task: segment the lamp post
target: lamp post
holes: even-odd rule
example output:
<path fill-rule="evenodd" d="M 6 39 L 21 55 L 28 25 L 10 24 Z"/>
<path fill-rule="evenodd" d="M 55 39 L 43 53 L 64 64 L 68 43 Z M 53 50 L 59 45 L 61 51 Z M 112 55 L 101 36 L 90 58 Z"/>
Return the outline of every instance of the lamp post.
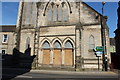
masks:
<path fill-rule="evenodd" d="M 106 44 L 106 36 L 105 32 L 106 34 L 105 27 L 104 25 L 106 25 L 102 23 L 104 23 L 104 8 L 105 2 L 102 2 L 102 11 L 101 24 L 101 30 L 102 44 L 103 48 L 104 46 L 103 57 L 103 69 L 104 71 L 108 71 L 107 59 L 107 55 Z"/>

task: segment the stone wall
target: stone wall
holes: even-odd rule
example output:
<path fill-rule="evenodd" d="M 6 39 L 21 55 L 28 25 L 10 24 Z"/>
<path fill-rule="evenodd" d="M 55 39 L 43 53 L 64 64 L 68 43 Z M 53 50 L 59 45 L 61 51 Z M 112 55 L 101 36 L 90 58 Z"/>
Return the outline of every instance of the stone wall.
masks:
<path fill-rule="evenodd" d="M 15 46 L 15 36 L 14 32 L 0 32 L 1 37 L 0 40 L 1 49 L 0 47 L 1 52 L 3 48 L 4 49 L 6 50 L 6 54 L 12 54 L 13 52 L 12 51 Z M 8 39 L 6 43 L 3 43 L 3 35 L 6 34 L 8 35 Z"/>
<path fill-rule="evenodd" d="M 48 8 L 50 5 L 49 3 L 48 7 L 45 2 L 41 3 L 42 2 L 38 2 L 36 5 L 34 2 L 34 6 L 32 3 L 25 3 L 25 7 L 33 5 L 33 6 L 35 10 L 33 11 L 35 16 L 33 17 L 37 17 L 36 16 L 38 17 L 33 20 L 36 21 L 36 25 L 32 26 L 29 19 L 33 19 L 33 18 L 30 17 L 34 14 L 31 14 L 31 10 L 27 10 L 24 8 L 22 19 L 21 31 L 20 42 L 20 51 L 22 51 L 23 52 L 26 48 L 26 41 L 29 36 L 30 40 L 31 54 L 32 56 L 34 54 L 33 50 L 34 46 L 34 41 L 35 27 L 38 27 L 40 30 L 38 38 L 39 38 L 38 56 L 39 60 L 38 59 L 39 64 L 42 64 L 42 45 L 45 40 L 46 40 L 50 43 L 51 49 L 50 49 L 52 54 L 53 46 L 53 44 L 55 40 L 59 40 L 62 46 L 62 50 L 64 50 L 64 41 L 68 39 L 72 41 L 74 45 L 74 67 L 81 68 L 97 68 L 97 58 L 93 51 L 89 49 L 89 37 L 92 35 L 94 37 L 95 41 L 95 46 L 100 46 L 102 45 L 101 36 L 101 29 L 100 20 L 101 14 L 100 14 L 90 7 L 84 3 L 76 3 L 70 2 L 70 7 L 67 3 L 68 9 L 68 21 L 48 21 L 49 16 L 48 18 L 47 14 Z M 108 30 L 106 30 L 107 42 L 107 47 L 109 47 L 108 32 Z M 102 57 L 100 57 L 100 68 L 102 68 Z M 25 19 L 25 14 L 27 14 L 27 17 L 28 19 Z M 27 21 L 27 20 L 29 20 L 27 23 L 29 23 L 30 24 L 23 23 Z M 107 54 L 109 55 L 109 51 L 107 49 L 108 53 Z M 62 61 L 62 64 L 64 64 L 64 61 Z M 64 52 L 65 51 L 62 51 L 62 55 Z M 49 63 L 52 63 L 52 59 L 51 62 Z M 71 7 L 71 11 L 70 9 Z M 27 13 L 25 12 L 27 11 Z M 37 10 L 37 14 L 36 12 Z M 107 56 L 109 57 L 111 56 Z"/>

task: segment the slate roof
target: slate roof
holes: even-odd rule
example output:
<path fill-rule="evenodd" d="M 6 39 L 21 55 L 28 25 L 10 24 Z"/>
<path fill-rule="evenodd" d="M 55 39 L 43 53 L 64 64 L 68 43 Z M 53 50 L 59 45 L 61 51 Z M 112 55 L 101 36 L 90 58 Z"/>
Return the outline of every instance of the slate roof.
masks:
<path fill-rule="evenodd" d="M 0 32 L 15 32 L 16 26 L 17 25 L 0 25 Z M 2 30 L 1 31 L 1 29 L 2 29 Z"/>

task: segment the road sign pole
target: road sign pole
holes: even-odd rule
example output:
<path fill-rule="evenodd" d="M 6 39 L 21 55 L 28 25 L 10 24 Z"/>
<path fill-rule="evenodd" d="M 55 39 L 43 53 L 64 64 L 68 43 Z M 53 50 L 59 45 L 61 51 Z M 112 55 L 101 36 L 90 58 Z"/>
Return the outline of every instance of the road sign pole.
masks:
<path fill-rule="evenodd" d="M 99 55 L 98 57 L 98 71 L 100 70 L 100 66 L 99 59 Z"/>

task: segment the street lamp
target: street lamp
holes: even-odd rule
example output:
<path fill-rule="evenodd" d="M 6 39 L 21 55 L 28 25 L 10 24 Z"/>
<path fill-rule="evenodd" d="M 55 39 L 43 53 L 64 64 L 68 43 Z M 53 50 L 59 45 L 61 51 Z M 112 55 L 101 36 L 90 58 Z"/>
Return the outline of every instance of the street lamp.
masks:
<path fill-rule="evenodd" d="M 105 32 L 105 27 L 103 23 L 104 23 L 104 8 L 105 2 L 102 2 L 102 11 L 101 24 L 101 32 L 102 44 L 103 48 L 104 46 L 103 57 L 103 69 L 106 71 L 108 71 L 107 59 L 107 55 L 105 54 L 107 54 L 106 47 L 106 35 L 105 34 L 106 30 Z"/>

